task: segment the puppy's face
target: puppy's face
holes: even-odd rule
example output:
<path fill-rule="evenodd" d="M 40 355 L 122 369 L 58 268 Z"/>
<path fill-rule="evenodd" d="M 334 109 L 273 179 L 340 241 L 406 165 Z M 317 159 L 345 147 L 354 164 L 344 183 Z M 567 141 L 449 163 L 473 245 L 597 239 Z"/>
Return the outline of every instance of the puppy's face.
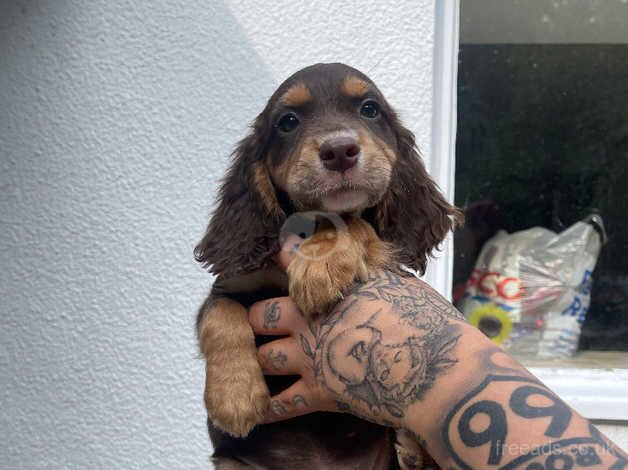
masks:
<path fill-rule="evenodd" d="M 368 77 L 352 67 L 337 63 L 314 65 L 301 70 L 286 80 L 273 95 L 263 111 L 254 121 L 251 131 L 238 145 L 219 193 L 218 203 L 204 237 L 195 249 L 196 259 L 217 273 L 228 275 L 259 269 L 279 248 L 279 235 L 286 220 L 294 211 L 319 210 L 340 213 L 362 212 L 362 217 L 374 226 L 379 237 L 395 246 L 399 262 L 424 272 L 428 256 L 461 217 L 460 212 L 446 201 L 425 169 L 418 153 L 412 133 L 402 125 L 394 111 Z"/>
<path fill-rule="evenodd" d="M 397 140 L 390 120 L 393 112 L 377 88 L 367 77 L 356 70 L 340 64 L 327 64 L 305 68 L 285 81 L 272 97 L 267 108 L 272 126 L 265 162 L 274 185 L 287 194 L 293 205 L 299 210 L 322 210 L 340 213 L 357 211 L 376 205 L 388 187 L 397 155 Z"/>

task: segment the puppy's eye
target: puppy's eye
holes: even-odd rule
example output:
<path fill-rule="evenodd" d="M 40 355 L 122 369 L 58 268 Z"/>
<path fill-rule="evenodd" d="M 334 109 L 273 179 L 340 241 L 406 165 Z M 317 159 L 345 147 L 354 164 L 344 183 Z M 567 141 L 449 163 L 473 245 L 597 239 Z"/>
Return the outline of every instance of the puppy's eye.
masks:
<path fill-rule="evenodd" d="M 368 118 L 374 118 L 378 115 L 380 111 L 380 107 L 378 103 L 372 100 L 367 100 L 361 105 L 360 112 L 361 115 Z"/>
<path fill-rule="evenodd" d="M 287 113 L 280 118 L 276 125 L 279 130 L 285 133 L 288 133 L 294 130 L 300 123 L 299 119 L 297 117 L 294 113 Z"/>

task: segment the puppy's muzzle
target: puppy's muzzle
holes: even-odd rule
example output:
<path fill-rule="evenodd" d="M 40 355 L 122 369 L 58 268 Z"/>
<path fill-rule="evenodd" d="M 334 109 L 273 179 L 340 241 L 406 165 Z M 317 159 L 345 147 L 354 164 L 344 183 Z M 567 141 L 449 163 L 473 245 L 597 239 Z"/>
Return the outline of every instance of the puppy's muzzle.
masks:
<path fill-rule="evenodd" d="M 322 143 L 319 150 L 319 156 L 325 168 L 332 171 L 343 172 L 355 166 L 358 161 L 360 152 L 360 147 L 356 140 L 352 137 L 345 136 L 343 137 L 337 137 L 329 139 Z"/>

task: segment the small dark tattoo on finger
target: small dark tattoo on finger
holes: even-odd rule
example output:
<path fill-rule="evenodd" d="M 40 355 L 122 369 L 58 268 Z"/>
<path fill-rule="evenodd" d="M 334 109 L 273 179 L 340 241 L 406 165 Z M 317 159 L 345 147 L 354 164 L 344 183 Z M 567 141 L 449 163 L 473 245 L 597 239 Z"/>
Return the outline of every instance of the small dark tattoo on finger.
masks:
<path fill-rule="evenodd" d="M 305 398 L 302 395 L 298 394 L 293 397 L 292 401 L 293 405 L 297 408 L 306 408 L 308 407 L 308 403 Z"/>
<path fill-rule="evenodd" d="M 287 411 L 285 406 L 278 400 L 272 400 L 271 403 L 271 409 L 274 414 L 278 416 L 284 415 Z"/>
<path fill-rule="evenodd" d="M 287 355 L 280 351 L 276 351 L 276 352 L 272 349 L 270 349 L 268 355 L 268 362 L 273 369 L 278 371 L 282 369 L 286 366 L 288 358 Z"/>
<path fill-rule="evenodd" d="M 274 301 L 266 305 L 264 313 L 264 319 L 263 324 L 264 328 L 268 329 L 272 329 L 276 328 L 278 323 L 280 319 L 280 310 L 278 301 Z"/>

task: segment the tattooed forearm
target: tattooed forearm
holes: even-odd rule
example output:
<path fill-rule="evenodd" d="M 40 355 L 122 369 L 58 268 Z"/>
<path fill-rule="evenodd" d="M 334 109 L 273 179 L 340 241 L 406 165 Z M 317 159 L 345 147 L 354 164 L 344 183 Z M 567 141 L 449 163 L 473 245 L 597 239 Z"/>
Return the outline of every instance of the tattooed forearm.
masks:
<path fill-rule="evenodd" d="M 603 468 L 618 470 L 628 467 L 628 459 L 606 439 L 585 419 L 576 413 L 515 361 L 502 351 L 490 347 L 479 352 L 480 367 L 489 372 L 483 381 L 469 391 L 463 398 L 456 402 L 444 419 L 441 429 L 441 435 L 447 455 L 459 469 L 482 468 L 539 470 L 548 469 Z"/>

